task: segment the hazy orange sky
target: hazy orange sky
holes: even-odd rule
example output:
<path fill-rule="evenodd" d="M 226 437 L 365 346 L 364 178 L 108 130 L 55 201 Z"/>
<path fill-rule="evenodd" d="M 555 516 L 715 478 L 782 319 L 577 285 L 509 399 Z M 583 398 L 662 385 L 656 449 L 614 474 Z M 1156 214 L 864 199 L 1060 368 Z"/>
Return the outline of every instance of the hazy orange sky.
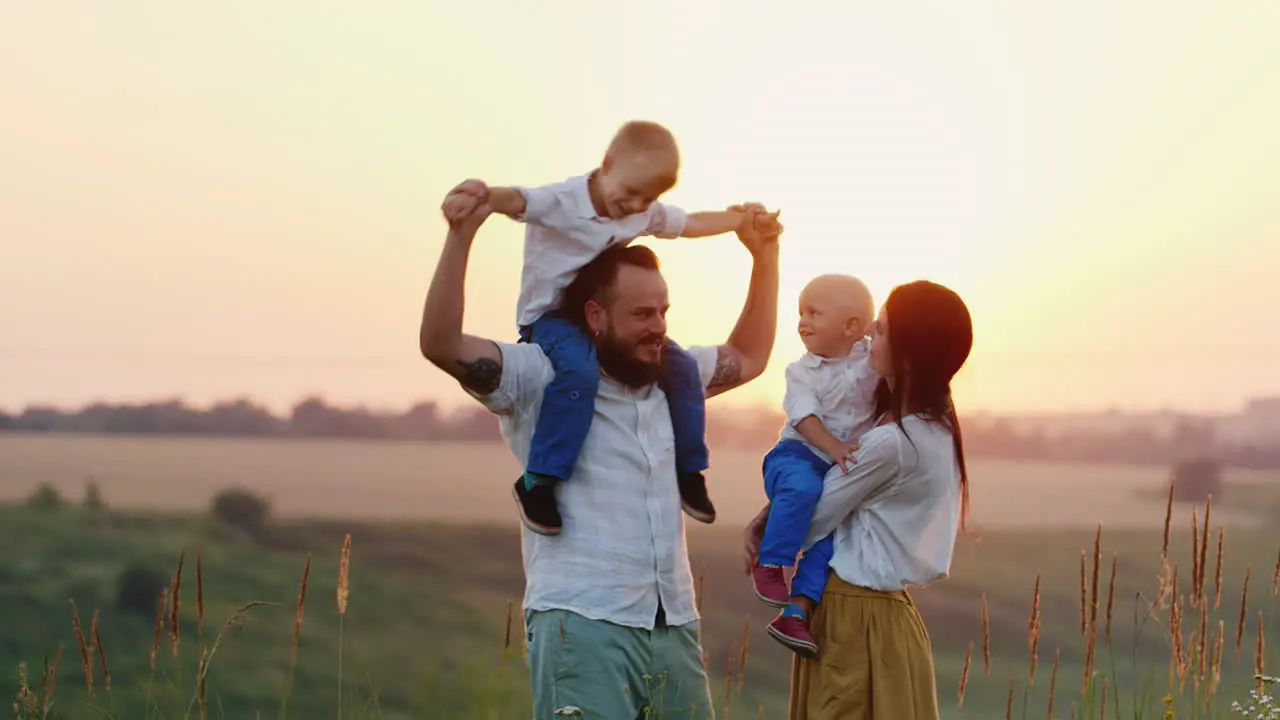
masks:
<path fill-rule="evenodd" d="M 754 199 L 782 209 L 785 224 L 780 340 L 767 376 L 737 394 L 737 402 L 778 402 L 784 365 L 802 350 L 793 330 L 794 300 L 806 278 L 830 270 L 863 276 L 881 300 L 894 284 L 924 276 L 957 288 L 974 313 L 977 345 L 956 391 L 964 407 L 1006 411 L 1173 407 L 1229 411 L 1254 394 L 1280 393 L 1280 2 L 858 3 L 694 2 L 252 2 L 138 2 L 7 2 L 0 25 L 0 407 L 183 396 L 196 403 L 246 394 L 280 409 L 315 391 L 336 402 L 396 408 L 428 396 L 463 403 L 463 393 L 416 355 L 420 305 L 445 230 L 437 205 L 452 184 L 471 175 L 497 183 L 540 184 L 589 170 L 617 125 L 631 118 L 657 119 L 674 129 L 682 145 L 684 173 L 667 200 L 696 211 Z M 656 241 L 672 289 L 671 335 L 686 345 L 722 341 L 741 307 L 750 259 L 731 236 L 695 241 Z M 495 217 L 477 242 L 469 280 L 468 331 L 513 340 L 521 235 L 517 224 Z"/>

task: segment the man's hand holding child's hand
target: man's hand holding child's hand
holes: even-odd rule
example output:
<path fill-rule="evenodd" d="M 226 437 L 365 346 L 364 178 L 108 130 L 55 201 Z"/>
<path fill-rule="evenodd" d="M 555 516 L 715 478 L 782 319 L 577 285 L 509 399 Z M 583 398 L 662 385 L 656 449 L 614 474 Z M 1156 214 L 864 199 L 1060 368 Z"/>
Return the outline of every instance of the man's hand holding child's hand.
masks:
<path fill-rule="evenodd" d="M 491 211 L 487 203 L 489 194 L 487 186 L 480 180 L 467 180 L 454 187 L 446 196 L 440 208 L 450 227 L 457 229 L 464 225 L 474 224 L 472 231 L 480 226 Z"/>
<path fill-rule="evenodd" d="M 780 211 L 768 212 L 764 205 L 753 202 L 730 206 L 727 210 L 742 214 L 742 224 L 739 229 L 743 231 L 752 231 L 766 237 L 776 236 L 780 233 L 782 228 L 778 218 Z"/>
<path fill-rule="evenodd" d="M 447 220 L 451 225 L 468 216 L 484 203 L 488 196 L 488 186 L 481 180 L 469 179 L 454 187 L 446 197 L 442 205 L 442 212 Z"/>

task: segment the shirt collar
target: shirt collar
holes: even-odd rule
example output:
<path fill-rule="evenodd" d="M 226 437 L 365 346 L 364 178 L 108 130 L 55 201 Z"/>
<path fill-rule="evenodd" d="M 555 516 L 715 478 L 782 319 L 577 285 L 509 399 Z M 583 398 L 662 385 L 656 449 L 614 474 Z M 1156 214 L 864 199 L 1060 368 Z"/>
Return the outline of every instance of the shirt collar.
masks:
<path fill-rule="evenodd" d="M 602 220 L 595 209 L 590 196 L 589 187 L 590 178 L 598 171 L 594 170 L 575 179 L 575 191 L 573 195 L 575 213 L 580 219 Z"/>
<path fill-rule="evenodd" d="M 865 337 L 855 342 L 849 354 L 846 356 L 838 358 L 826 358 L 807 351 L 801 362 L 804 367 L 808 369 L 817 369 L 826 363 L 854 359 L 860 359 L 869 353 L 870 339 Z"/>

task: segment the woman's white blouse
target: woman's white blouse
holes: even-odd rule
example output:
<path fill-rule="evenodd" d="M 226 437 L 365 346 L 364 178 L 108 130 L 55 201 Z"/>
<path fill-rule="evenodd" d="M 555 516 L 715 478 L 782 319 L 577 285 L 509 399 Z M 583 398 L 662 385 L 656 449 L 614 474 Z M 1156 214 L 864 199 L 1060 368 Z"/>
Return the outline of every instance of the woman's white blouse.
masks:
<path fill-rule="evenodd" d="M 952 433 L 943 425 L 914 414 L 903 419 L 906 435 L 895 422 L 875 427 L 862 436 L 854 465 L 844 474 L 837 464 L 828 474 L 811 526 L 805 549 L 829 533 L 834 533 L 835 550 L 830 566 L 837 576 L 852 585 L 887 591 L 926 585 L 948 576 L 959 524 L 961 489 Z"/>

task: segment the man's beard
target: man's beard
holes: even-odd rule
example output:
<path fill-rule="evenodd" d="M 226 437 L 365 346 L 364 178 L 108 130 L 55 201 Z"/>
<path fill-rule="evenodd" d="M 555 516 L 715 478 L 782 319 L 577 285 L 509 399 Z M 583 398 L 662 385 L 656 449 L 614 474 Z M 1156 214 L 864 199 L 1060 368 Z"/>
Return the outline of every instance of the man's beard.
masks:
<path fill-rule="evenodd" d="M 665 353 L 660 353 L 658 363 L 648 363 L 635 358 L 634 351 L 639 345 L 656 340 L 664 342 L 662 335 L 647 335 L 639 339 L 635 345 L 627 346 L 620 343 L 611 331 L 597 339 L 596 346 L 598 363 L 603 373 L 626 386 L 633 388 L 643 388 L 656 382 L 662 375 L 665 364 Z"/>

